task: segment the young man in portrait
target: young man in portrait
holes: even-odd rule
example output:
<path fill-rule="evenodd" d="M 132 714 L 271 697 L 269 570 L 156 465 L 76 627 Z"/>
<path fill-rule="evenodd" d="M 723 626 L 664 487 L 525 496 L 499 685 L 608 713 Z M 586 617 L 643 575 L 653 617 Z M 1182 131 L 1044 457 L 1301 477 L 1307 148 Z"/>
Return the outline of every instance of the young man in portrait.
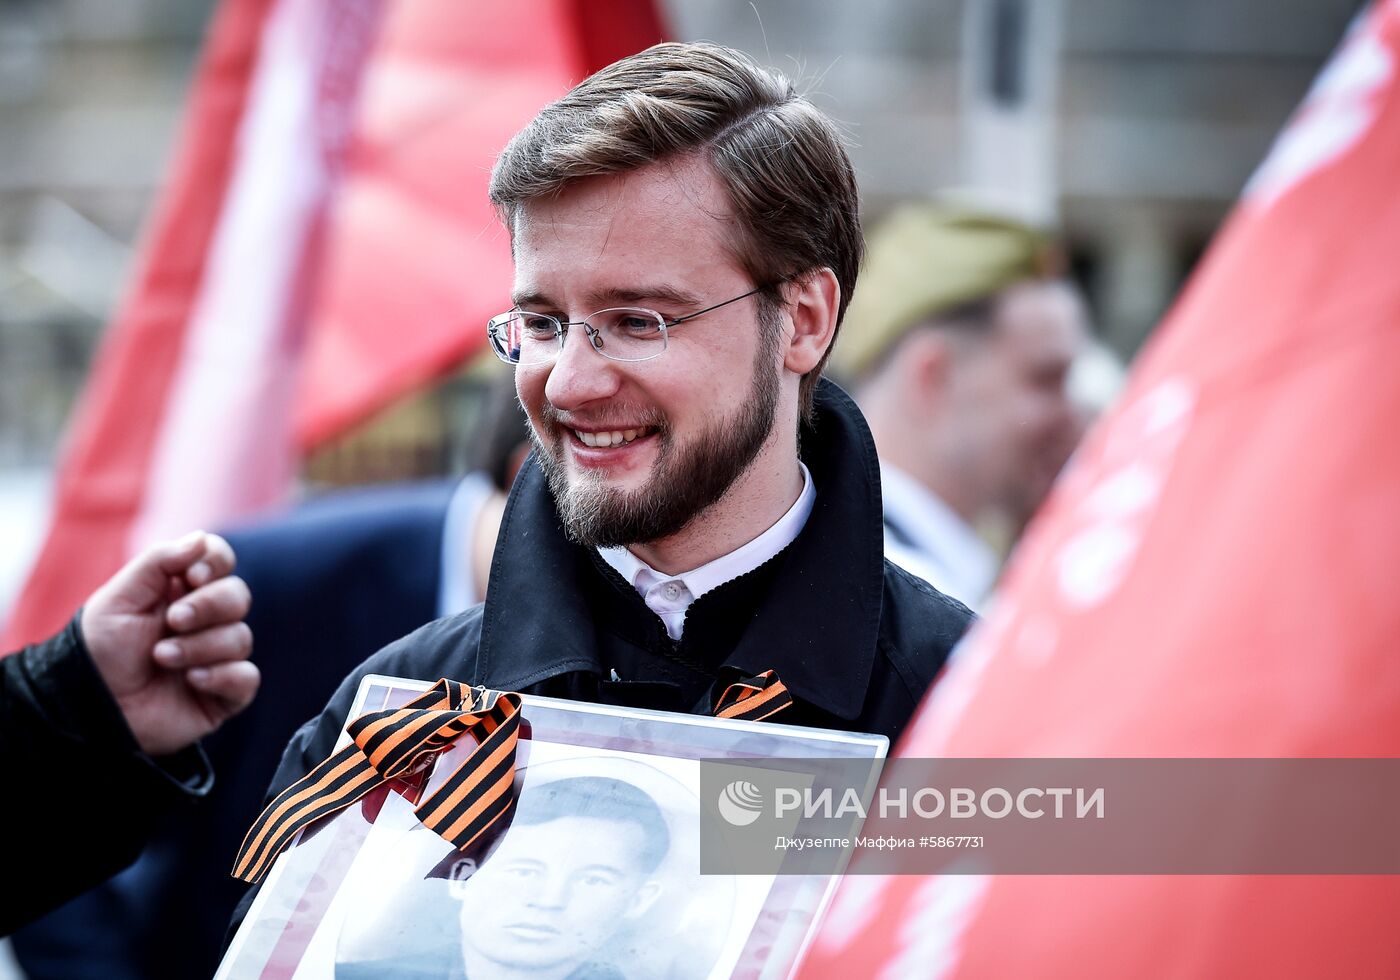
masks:
<path fill-rule="evenodd" d="M 528 788 L 504 833 L 496 834 L 486 847 L 459 853 L 443 871 L 447 891 L 423 891 L 416 901 L 385 905 L 363 897 L 343 926 L 334 971 L 336 980 L 388 980 L 424 976 L 466 980 L 624 980 L 631 952 L 617 941 L 635 928 L 668 890 L 673 901 L 684 901 L 692 892 L 667 879 L 663 865 L 671 849 L 672 835 L 660 806 L 645 789 L 621 779 L 603 776 L 568 776 Z M 416 926 L 420 936 L 456 932 L 455 942 L 446 950 L 424 940 L 398 949 L 393 943 Z M 439 928 L 448 913 L 454 918 L 452 930 Z M 381 916 L 393 925 L 365 923 Z"/>

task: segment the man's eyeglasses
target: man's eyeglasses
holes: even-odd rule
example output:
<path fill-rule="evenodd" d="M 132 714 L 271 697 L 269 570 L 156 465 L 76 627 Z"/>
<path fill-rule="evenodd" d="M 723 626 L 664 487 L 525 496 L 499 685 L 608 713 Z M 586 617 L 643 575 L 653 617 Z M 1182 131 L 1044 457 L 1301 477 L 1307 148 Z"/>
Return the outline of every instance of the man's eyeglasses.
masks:
<path fill-rule="evenodd" d="M 553 359 L 562 348 L 570 326 L 582 326 L 591 347 L 605 358 L 628 362 L 641 361 L 657 357 L 666 350 L 669 328 L 758 293 L 765 287 L 759 286 L 745 293 L 690 314 L 668 320 L 655 310 L 627 307 L 606 309 L 591 314 L 579 321 L 562 321 L 550 315 L 517 310 L 501 314 L 488 320 L 487 331 L 492 349 L 501 360 L 511 364 L 544 362 Z"/>

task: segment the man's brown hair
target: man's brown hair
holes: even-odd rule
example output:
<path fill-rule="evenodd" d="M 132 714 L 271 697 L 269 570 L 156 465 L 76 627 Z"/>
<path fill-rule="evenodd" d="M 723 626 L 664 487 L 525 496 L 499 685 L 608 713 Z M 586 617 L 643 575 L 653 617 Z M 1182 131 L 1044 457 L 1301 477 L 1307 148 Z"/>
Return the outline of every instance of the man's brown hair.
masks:
<path fill-rule="evenodd" d="M 741 52 L 710 43 L 663 43 L 620 61 L 594 74 L 541 112 L 511 140 L 494 166 L 489 197 L 513 235 L 518 211 L 529 201 L 559 193 L 568 184 L 581 178 L 625 173 L 665 159 L 693 155 L 709 163 L 725 188 L 741 234 L 732 251 L 755 285 L 767 286 L 760 295 L 760 323 L 776 324 L 782 285 L 829 266 L 841 286 L 837 328 L 853 293 L 863 250 L 855 177 L 838 129 L 781 74 L 760 66 Z M 812 394 L 827 356 L 800 381 L 800 404 L 803 417 L 810 417 Z"/>

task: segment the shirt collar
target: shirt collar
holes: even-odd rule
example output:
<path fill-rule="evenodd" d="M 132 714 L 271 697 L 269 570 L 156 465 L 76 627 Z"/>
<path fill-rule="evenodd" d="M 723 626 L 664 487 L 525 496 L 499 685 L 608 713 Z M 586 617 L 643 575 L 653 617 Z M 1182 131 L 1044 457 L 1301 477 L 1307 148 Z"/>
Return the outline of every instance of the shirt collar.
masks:
<path fill-rule="evenodd" d="M 929 579 L 933 586 L 974 607 L 992 587 L 998 567 L 997 554 L 948 504 L 912 476 L 881 459 L 880 466 L 883 504 L 887 521 L 908 538 L 917 559 L 925 560 L 921 567 L 907 569 Z"/>
<path fill-rule="evenodd" d="M 805 526 L 816 497 L 815 488 L 808 467 L 799 461 L 804 485 L 796 501 L 770 528 L 733 551 L 689 571 L 668 575 L 653 568 L 626 548 L 621 546 L 598 549 L 600 556 L 645 598 L 650 588 L 658 582 L 679 581 L 685 586 L 693 601 L 718 586 L 741 576 L 767 562 L 790 544 Z"/>

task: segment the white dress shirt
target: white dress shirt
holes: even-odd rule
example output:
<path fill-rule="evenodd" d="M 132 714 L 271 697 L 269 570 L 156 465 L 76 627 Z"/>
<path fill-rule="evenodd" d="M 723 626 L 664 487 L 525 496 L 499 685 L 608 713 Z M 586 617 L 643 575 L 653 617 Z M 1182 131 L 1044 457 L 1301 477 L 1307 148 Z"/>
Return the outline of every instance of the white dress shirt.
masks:
<path fill-rule="evenodd" d="M 775 556 L 794 540 L 805 525 L 815 500 L 815 489 L 808 469 L 799 461 L 803 479 L 803 488 L 796 501 L 768 530 L 731 552 L 692 570 L 669 576 L 654 569 L 622 546 L 597 549 L 600 556 L 638 591 L 649 608 L 661 618 L 670 637 L 675 641 L 681 638 L 686 614 L 691 603 L 707 592 L 758 567 Z"/>
<path fill-rule="evenodd" d="M 885 518 L 885 555 L 897 565 L 927 581 L 940 591 L 959 600 L 975 611 L 983 602 L 995 581 L 999 566 L 997 555 L 963 519 L 926 486 L 892 465 L 881 460 L 882 495 Z"/>

